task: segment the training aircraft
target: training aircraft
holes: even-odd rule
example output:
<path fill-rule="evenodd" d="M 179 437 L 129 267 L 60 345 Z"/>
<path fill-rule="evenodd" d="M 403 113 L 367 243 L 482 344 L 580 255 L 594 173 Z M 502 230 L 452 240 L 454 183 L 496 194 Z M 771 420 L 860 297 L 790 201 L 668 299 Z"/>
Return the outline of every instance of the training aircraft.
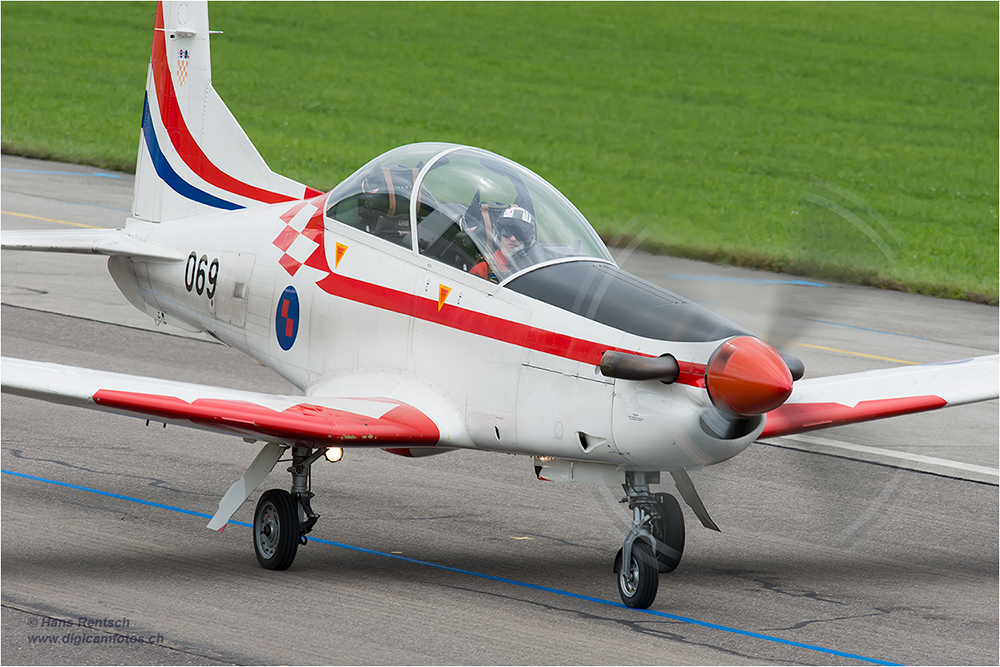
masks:
<path fill-rule="evenodd" d="M 143 112 L 132 211 L 121 230 L 4 231 L 2 248 L 107 255 L 109 272 L 126 299 L 157 322 L 208 335 L 271 368 L 295 386 L 295 395 L 271 395 L 8 358 L 1 360 L 3 392 L 242 437 L 263 447 L 242 478 L 227 490 L 207 527 L 220 531 L 286 452 L 290 457 L 291 487 L 263 492 L 253 515 L 253 544 L 259 564 L 271 570 L 288 569 L 319 517 L 311 506 L 310 466 L 322 457 L 337 461 L 346 447 L 380 448 L 409 458 L 466 449 L 529 455 L 540 480 L 623 484 L 633 519 L 613 566 L 623 604 L 646 609 L 655 599 L 660 574 L 676 568 L 684 547 L 684 521 L 675 496 L 649 490 L 666 471 L 703 526 L 717 530 L 685 470 L 733 458 L 758 439 L 998 398 L 998 356 L 805 380 L 801 362 L 712 311 L 624 272 L 582 214 L 547 181 L 520 165 L 480 148 L 425 142 L 389 150 L 325 193 L 272 173 L 212 86 L 207 2 L 160 2 L 157 6 Z"/>

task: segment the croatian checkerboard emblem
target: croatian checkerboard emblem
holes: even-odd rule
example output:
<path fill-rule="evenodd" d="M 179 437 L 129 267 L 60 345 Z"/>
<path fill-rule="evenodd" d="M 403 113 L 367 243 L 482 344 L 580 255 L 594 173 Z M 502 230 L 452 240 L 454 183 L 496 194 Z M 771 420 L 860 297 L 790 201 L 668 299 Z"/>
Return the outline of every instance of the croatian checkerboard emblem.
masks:
<path fill-rule="evenodd" d="M 331 274 L 327 261 L 324 240 L 324 229 L 322 205 L 306 201 L 299 201 L 278 217 L 284 224 L 272 244 L 283 252 L 278 262 L 290 276 L 295 276 L 303 266 L 318 270 L 316 280 Z M 338 262 L 343 253 L 337 256 Z"/>
<path fill-rule="evenodd" d="M 177 70 L 178 74 L 177 80 L 179 86 L 184 86 L 188 75 L 188 68 L 190 56 L 188 49 L 179 50 Z"/>

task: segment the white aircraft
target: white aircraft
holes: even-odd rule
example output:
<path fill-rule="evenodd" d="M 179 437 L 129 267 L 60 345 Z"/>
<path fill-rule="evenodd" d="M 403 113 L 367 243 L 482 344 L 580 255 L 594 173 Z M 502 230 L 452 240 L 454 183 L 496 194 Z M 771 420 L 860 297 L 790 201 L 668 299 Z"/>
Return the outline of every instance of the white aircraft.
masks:
<path fill-rule="evenodd" d="M 120 230 L 3 232 L 2 248 L 107 255 L 110 273 L 126 299 L 155 320 L 211 336 L 273 369 L 297 388 L 295 395 L 268 395 L 3 357 L 3 392 L 233 435 L 264 444 L 244 475 L 226 492 L 208 526 L 220 531 L 284 454 L 291 454 L 291 487 L 263 492 L 254 515 L 252 544 L 264 568 L 287 569 L 319 517 L 311 508 L 310 466 L 321 457 L 338 460 L 344 447 L 375 447 L 408 457 L 438 454 L 461 448 L 532 456 L 539 479 L 623 484 L 634 519 L 614 563 L 621 600 L 630 607 L 646 608 L 655 600 L 660 573 L 676 568 L 684 546 L 684 521 L 676 498 L 649 490 L 665 470 L 703 525 L 717 530 L 685 470 L 727 460 L 763 438 L 998 398 L 998 356 L 805 380 L 802 365 L 731 321 L 621 270 L 582 214 L 556 189 L 525 167 L 482 149 L 426 142 L 389 150 L 325 193 L 272 173 L 212 86 L 207 3 L 159 2 L 156 12 L 131 215 Z"/>

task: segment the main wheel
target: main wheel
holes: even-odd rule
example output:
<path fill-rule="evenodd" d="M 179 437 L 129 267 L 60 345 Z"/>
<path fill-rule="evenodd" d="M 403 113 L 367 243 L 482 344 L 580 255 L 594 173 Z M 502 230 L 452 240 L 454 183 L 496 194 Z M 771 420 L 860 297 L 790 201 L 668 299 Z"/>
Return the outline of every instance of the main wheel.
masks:
<path fill-rule="evenodd" d="M 618 587 L 621 600 L 627 607 L 642 609 L 648 608 L 654 600 L 658 591 L 659 575 L 657 563 L 650 546 L 645 540 L 637 539 L 632 544 L 630 564 L 621 563 L 618 569 Z"/>
<path fill-rule="evenodd" d="M 255 554 L 261 566 L 266 569 L 275 570 L 285 570 L 291 565 L 295 557 L 299 540 L 299 519 L 296 503 L 289 492 L 277 488 L 264 492 L 257 505 L 254 517 L 253 533 Z"/>
<path fill-rule="evenodd" d="M 671 573 L 679 564 L 683 551 L 685 540 L 685 531 L 683 515 L 678 502 L 672 495 L 665 493 L 655 493 L 654 497 L 659 516 L 654 518 L 651 524 L 651 533 L 658 543 L 657 555 L 659 573 Z"/>

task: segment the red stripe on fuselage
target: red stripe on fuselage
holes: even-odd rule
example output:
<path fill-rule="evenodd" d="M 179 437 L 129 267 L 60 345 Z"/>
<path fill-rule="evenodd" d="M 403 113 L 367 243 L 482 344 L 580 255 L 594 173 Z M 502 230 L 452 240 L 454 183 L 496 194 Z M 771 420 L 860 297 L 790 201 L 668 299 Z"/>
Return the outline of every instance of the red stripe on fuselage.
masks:
<path fill-rule="evenodd" d="M 162 0 L 157 5 L 151 59 L 160 117 L 171 143 L 186 165 L 195 173 L 211 185 L 252 200 L 264 203 L 277 203 L 296 200 L 296 197 L 270 191 L 247 184 L 223 172 L 206 156 L 188 129 L 180 110 L 167 59 Z M 322 193 L 312 188 L 307 188 L 304 197 L 315 196 Z"/>
<path fill-rule="evenodd" d="M 334 273 L 316 283 L 318 287 L 329 294 L 356 302 L 424 320 L 476 335 L 572 360 L 598 366 L 605 351 L 610 350 L 641 354 L 636 352 L 562 334 L 447 304 L 438 310 L 438 301 L 419 297 L 383 286 L 365 282 Z M 681 371 L 677 383 L 704 388 L 705 364 L 677 361 Z"/>

